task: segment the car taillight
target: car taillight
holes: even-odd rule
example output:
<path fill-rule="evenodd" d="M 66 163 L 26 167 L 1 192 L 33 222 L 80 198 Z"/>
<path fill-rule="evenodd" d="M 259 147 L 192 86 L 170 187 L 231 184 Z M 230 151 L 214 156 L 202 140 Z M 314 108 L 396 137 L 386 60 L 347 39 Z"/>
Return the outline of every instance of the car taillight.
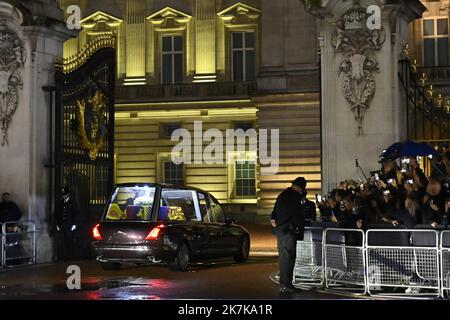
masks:
<path fill-rule="evenodd" d="M 153 228 L 150 232 L 146 237 L 145 240 L 157 240 L 159 235 L 160 235 L 161 231 L 165 226 L 161 224 L 161 225 L 158 226 Z"/>
<path fill-rule="evenodd" d="M 99 224 L 97 224 L 93 229 L 92 234 L 93 232 L 93 238 L 96 240 L 101 240 L 102 238 L 102 237 L 99 231 Z"/>

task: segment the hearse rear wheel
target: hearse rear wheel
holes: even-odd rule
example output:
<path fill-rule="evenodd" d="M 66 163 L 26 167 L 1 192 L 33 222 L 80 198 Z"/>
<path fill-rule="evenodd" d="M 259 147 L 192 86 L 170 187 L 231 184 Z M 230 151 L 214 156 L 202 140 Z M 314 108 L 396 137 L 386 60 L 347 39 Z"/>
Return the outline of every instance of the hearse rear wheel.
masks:
<path fill-rule="evenodd" d="M 103 270 L 119 270 L 121 267 L 121 263 L 115 262 L 101 262 L 101 267 L 102 265 Z"/>
<path fill-rule="evenodd" d="M 169 269 L 173 271 L 179 271 L 183 272 L 187 271 L 190 257 L 189 256 L 189 249 L 186 243 L 182 242 L 179 246 L 178 248 L 176 257 L 171 261 L 168 264 Z"/>

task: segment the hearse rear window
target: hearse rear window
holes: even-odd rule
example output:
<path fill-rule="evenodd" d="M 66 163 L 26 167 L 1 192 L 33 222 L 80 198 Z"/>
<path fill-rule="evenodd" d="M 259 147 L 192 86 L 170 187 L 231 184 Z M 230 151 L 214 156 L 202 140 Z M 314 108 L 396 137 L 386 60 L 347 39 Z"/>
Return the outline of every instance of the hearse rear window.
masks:
<path fill-rule="evenodd" d="M 163 189 L 161 195 L 161 202 L 158 217 L 158 221 L 201 221 L 201 217 L 199 211 L 197 196 L 196 192 L 191 190 L 171 189 Z"/>
<path fill-rule="evenodd" d="M 142 221 L 150 221 L 152 213 L 156 187 L 135 186 L 137 187 L 120 187 L 116 189 L 110 201 L 107 213 L 105 219 L 108 220 Z"/>

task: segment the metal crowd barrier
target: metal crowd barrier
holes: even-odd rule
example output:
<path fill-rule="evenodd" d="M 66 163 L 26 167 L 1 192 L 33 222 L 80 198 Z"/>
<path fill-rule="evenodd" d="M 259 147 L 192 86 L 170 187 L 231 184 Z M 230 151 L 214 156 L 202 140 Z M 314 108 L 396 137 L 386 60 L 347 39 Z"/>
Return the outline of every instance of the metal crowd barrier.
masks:
<path fill-rule="evenodd" d="M 366 267 L 364 243 L 365 243 L 365 235 L 362 230 L 352 229 L 347 229 L 329 228 L 324 231 L 323 243 L 325 275 L 325 288 L 335 290 L 356 291 L 366 295 Z"/>
<path fill-rule="evenodd" d="M 441 291 L 442 297 L 450 297 L 450 231 L 442 231 L 440 237 L 440 254 L 441 272 L 440 276 L 441 280 Z"/>
<path fill-rule="evenodd" d="M 450 297 L 450 230 L 444 231 L 421 229 L 371 229 L 365 232 L 355 229 L 322 228 L 317 226 L 305 228 L 304 241 L 297 241 L 297 257 L 294 272 L 294 285 L 320 287 L 330 290 L 336 290 L 380 296 L 425 296 Z"/>
<path fill-rule="evenodd" d="M 296 262 L 294 270 L 294 282 L 299 285 L 318 286 L 322 286 L 323 282 L 323 273 L 322 242 L 323 229 L 319 227 L 305 227 L 304 236 L 303 241 L 297 241 L 297 251 Z"/>
<path fill-rule="evenodd" d="M 435 230 L 398 230 L 386 229 L 384 230 L 368 230 L 366 238 L 366 254 L 368 275 L 367 278 L 367 290 L 370 295 L 399 296 L 422 295 L 427 295 L 440 296 L 439 271 L 439 257 L 438 234 Z"/>
<path fill-rule="evenodd" d="M 34 221 L 18 221 L 14 222 L 7 222 L 2 224 L 1 243 L 1 263 L 2 267 L 13 267 L 23 265 L 33 264 L 36 263 L 36 229 Z"/>

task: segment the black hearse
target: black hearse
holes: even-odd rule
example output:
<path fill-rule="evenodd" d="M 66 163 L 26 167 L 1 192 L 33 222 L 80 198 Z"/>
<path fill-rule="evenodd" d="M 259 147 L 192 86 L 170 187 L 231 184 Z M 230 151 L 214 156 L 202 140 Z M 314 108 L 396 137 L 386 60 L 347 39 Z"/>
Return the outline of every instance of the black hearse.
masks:
<path fill-rule="evenodd" d="M 176 271 L 185 271 L 191 261 L 228 257 L 233 257 L 236 262 L 243 263 L 248 259 L 250 247 L 250 235 L 244 228 L 236 224 L 234 220 L 226 217 L 218 201 L 209 193 L 196 188 L 162 184 L 137 184 L 124 184 L 116 185 L 108 203 L 101 221 L 92 230 L 94 240 L 92 246 L 98 261 L 100 261 L 104 269 L 111 270 L 119 269 L 123 263 L 147 264 L 163 262 L 167 263 L 170 269 Z"/>

